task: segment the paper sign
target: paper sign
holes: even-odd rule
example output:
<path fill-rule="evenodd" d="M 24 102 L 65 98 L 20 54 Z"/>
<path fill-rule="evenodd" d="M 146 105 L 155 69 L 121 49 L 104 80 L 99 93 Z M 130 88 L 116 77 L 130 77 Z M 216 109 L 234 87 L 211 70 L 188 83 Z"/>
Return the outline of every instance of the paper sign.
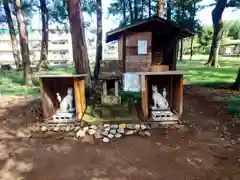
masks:
<path fill-rule="evenodd" d="M 138 40 L 138 54 L 147 54 L 147 41 L 145 40 Z"/>
<path fill-rule="evenodd" d="M 139 76 L 137 73 L 124 73 L 124 91 L 138 92 L 140 91 Z"/>

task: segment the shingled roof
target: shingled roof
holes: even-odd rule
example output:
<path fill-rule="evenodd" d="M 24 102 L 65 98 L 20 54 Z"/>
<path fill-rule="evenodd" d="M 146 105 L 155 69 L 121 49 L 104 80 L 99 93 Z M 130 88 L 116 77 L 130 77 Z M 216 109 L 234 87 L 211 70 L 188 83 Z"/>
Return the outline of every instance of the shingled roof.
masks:
<path fill-rule="evenodd" d="M 122 61 L 118 60 L 105 60 L 101 61 L 100 67 L 99 76 L 98 78 L 103 80 L 112 79 L 120 79 L 122 75 L 123 70 Z"/>
<path fill-rule="evenodd" d="M 124 27 L 118 28 L 117 28 L 106 33 L 106 43 L 119 39 L 121 35 L 124 31 L 133 32 L 163 32 L 167 33 L 172 30 L 177 33 L 179 38 L 183 38 L 192 36 L 194 33 L 192 32 L 187 28 L 173 21 L 162 18 L 157 16 L 153 16 L 144 20 L 139 21 Z"/>

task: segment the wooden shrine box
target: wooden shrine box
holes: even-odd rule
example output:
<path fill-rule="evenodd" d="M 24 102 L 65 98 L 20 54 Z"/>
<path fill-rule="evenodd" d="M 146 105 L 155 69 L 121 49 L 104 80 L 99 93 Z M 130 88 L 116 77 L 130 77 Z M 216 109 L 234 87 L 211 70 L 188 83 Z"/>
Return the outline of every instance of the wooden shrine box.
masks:
<path fill-rule="evenodd" d="M 60 123 L 67 122 L 74 122 L 77 120 L 81 120 L 84 114 L 86 108 L 85 91 L 85 74 L 81 74 L 83 75 L 42 75 L 38 78 L 40 78 L 40 82 L 41 98 L 44 117 L 44 119 L 48 122 L 62 122 Z M 57 98 L 57 92 L 60 95 L 62 100 L 67 94 L 67 90 L 68 88 L 72 88 L 73 92 L 73 108 L 75 108 L 74 116 L 72 118 L 65 120 L 67 119 L 61 119 L 61 118 L 57 120 L 53 118 L 56 113 L 57 109 L 59 108 L 60 104 Z"/>
<path fill-rule="evenodd" d="M 158 91 L 162 94 L 161 90 L 166 87 L 167 96 L 167 100 L 169 104 L 169 106 L 172 112 L 173 112 L 176 119 L 179 120 L 182 114 L 183 104 L 183 75 L 181 72 L 175 71 L 165 71 L 163 72 L 145 72 L 139 73 L 141 81 L 142 101 L 141 105 L 142 107 L 143 114 L 145 119 L 151 119 L 150 113 L 149 113 L 151 110 L 151 106 L 153 106 L 152 93 L 152 85 L 156 85 L 158 87 Z"/>
<path fill-rule="evenodd" d="M 160 68 L 159 70 L 176 70 L 176 64 L 177 56 L 176 52 L 179 39 L 192 36 L 193 34 L 191 31 L 184 27 L 179 25 L 172 21 L 161 18 L 157 16 L 154 16 L 147 19 L 134 23 L 130 25 L 112 30 L 106 33 L 106 41 L 107 43 L 118 39 L 118 60 L 123 61 L 123 73 L 128 72 L 143 72 L 156 71 L 156 65 L 164 65 L 169 67 Z M 138 48 L 141 43 L 143 48 L 140 53 Z"/>

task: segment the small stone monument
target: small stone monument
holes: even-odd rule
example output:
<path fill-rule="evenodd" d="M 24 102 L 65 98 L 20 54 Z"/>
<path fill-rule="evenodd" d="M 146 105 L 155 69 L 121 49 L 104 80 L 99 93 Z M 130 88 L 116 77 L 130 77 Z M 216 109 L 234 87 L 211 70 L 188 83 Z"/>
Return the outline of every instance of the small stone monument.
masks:
<path fill-rule="evenodd" d="M 69 120 L 73 118 L 75 109 L 73 107 L 73 90 L 71 87 L 67 89 L 67 95 L 62 99 L 59 93 L 56 93 L 57 99 L 58 100 L 60 104 L 60 108 L 56 111 L 55 115 L 53 115 L 53 119 L 56 120 Z"/>
<path fill-rule="evenodd" d="M 173 115 L 169 107 L 169 104 L 166 98 L 167 95 L 166 88 L 163 88 L 163 94 L 159 93 L 156 85 L 152 85 L 152 97 L 154 104 L 151 109 L 152 109 L 152 117 L 154 121 L 171 120 L 171 118 Z"/>

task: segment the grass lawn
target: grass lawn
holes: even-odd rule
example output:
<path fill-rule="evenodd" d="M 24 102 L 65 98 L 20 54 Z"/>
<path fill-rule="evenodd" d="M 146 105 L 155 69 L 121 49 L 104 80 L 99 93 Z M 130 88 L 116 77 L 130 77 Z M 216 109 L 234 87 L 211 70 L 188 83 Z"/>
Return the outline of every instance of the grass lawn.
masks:
<path fill-rule="evenodd" d="M 178 69 L 184 72 L 184 76 L 188 83 L 195 84 L 218 83 L 233 83 L 236 77 L 238 67 L 240 67 L 240 57 L 236 58 L 226 57 L 220 57 L 219 63 L 221 67 L 219 68 L 207 68 L 203 66 L 205 62 L 208 57 L 203 55 L 193 56 L 193 60 L 189 61 L 189 56 L 184 56 L 184 60 L 178 63 Z M 53 68 L 47 72 L 43 72 L 35 73 L 33 80 L 33 86 L 31 87 L 22 86 L 23 82 L 23 76 L 22 72 L 8 71 L 1 71 L 0 74 L 0 95 L 16 94 L 20 94 L 39 95 L 40 90 L 39 89 L 39 85 L 37 76 L 40 74 L 74 74 L 74 67 L 69 67 L 61 68 L 57 68 Z M 237 113 L 240 113 L 240 97 L 232 97 L 224 103 L 228 103 L 229 111 Z"/>

